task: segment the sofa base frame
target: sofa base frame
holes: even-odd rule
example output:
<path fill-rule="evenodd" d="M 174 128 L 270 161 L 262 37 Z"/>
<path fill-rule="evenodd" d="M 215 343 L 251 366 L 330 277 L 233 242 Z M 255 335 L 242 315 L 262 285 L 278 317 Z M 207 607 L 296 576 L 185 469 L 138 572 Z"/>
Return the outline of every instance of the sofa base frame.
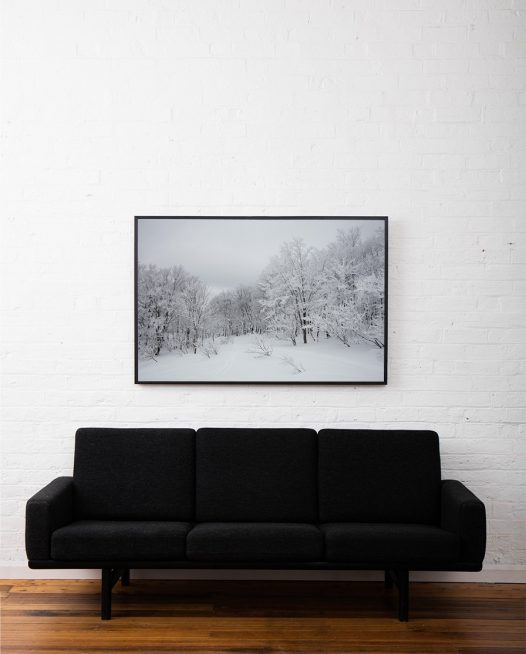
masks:
<path fill-rule="evenodd" d="M 112 590 L 120 578 L 122 586 L 129 586 L 130 582 L 130 572 L 129 568 L 102 568 L 101 573 L 101 620 L 111 620 Z M 398 609 L 399 621 L 408 622 L 409 592 L 409 570 L 395 569 L 397 570 L 385 570 L 385 587 L 390 590 L 395 582 L 398 589 L 399 597 Z"/>

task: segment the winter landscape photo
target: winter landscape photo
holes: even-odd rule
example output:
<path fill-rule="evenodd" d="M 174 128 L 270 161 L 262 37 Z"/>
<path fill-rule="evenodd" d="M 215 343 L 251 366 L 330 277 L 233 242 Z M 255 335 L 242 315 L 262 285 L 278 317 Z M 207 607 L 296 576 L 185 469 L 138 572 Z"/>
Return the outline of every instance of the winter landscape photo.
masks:
<path fill-rule="evenodd" d="M 136 222 L 136 383 L 386 383 L 386 262 L 387 218 L 239 218 L 137 217 Z"/>

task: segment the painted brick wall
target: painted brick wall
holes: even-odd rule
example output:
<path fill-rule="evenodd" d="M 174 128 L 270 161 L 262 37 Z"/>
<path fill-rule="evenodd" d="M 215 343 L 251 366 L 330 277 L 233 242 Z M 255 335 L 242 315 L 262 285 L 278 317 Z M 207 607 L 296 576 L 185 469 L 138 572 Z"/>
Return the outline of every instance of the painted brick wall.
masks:
<path fill-rule="evenodd" d="M 486 502 L 489 515 L 488 571 L 525 575 L 526 272 L 526 3 L 518 0 L 214 0 L 112 0 L 19 0 L 2 4 L 3 186 L 2 198 L 3 548 L 0 559 L 4 574 L 24 575 L 24 509 L 26 498 L 54 477 L 71 472 L 74 429 L 80 426 L 176 425 L 181 426 L 225 425 L 426 427 L 440 432 L 444 475 L 466 481 Z M 142 387 L 133 385 L 133 215 L 388 215 L 390 219 L 390 362 L 388 387 Z"/>

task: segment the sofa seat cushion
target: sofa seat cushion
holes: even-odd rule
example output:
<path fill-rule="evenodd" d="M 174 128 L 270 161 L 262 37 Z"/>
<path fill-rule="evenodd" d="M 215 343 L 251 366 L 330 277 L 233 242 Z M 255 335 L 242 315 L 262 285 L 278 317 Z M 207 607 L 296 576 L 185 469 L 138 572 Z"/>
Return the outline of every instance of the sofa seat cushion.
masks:
<path fill-rule="evenodd" d="M 189 532 L 187 539 L 187 559 L 195 561 L 221 561 L 225 562 L 240 561 L 271 561 L 275 562 L 294 561 L 320 561 L 323 557 L 323 535 L 315 525 L 298 523 L 256 523 L 252 522 L 234 523 L 225 523 L 211 522 L 198 524 Z"/>
<path fill-rule="evenodd" d="M 459 545 L 457 536 L 450 532 L 434 526 L 416 524 L 334 523 L 320 525 L 325 537 L 325 556 L 329 562 L 378 563 L 388 562 L 393 563 L 444 563 L 457 560 L 459 553 Z"/>
<path fill-rule="evenodd" d="M 51 556 L 53 560 L 74 561 L 168 561 L 185 559 L 185 539 L 191 525 L 183 522 L 161 521 L 128 521 L 86 520 L 74 522 L 53 532 L 51 539 Z"/>

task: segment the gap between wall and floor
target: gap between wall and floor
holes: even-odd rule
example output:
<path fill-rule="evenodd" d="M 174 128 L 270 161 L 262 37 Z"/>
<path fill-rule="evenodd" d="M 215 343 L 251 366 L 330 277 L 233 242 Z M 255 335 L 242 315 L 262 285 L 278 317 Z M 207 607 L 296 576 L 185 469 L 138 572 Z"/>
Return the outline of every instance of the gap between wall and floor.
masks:
<path fill-rule="evenodd" d="M 249 570 L 204 570 L 146 569 L 134 569 L 131 578 L 147 579 L 200 580 L 204 579 L 223 580 L 267 580 L 336 581 L 383 581 L 383 571 L 297 571 Z M 479 572 L 437 572 L 417 571 L 411 572 L 411 581 L 432 582 L 503 583 L 526 583 L 526 569 L 522 567 L 511 567 L 504 569 L 485 569 Z M 78 569 L 36 570 L 21 564 L 0 566 L 0 578 L 5 579 L 99 579 L 101 574 L 99 569 Z"/>

